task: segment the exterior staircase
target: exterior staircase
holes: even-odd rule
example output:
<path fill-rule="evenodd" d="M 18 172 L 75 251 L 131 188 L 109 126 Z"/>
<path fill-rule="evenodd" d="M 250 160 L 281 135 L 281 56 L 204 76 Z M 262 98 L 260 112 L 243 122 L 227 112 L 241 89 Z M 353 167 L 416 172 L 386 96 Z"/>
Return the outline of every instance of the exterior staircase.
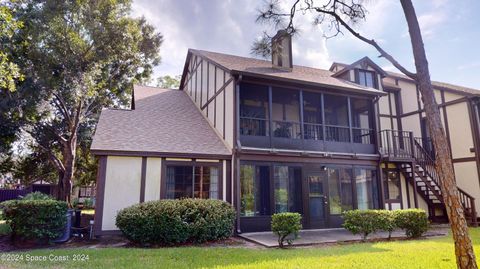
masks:
<path fill-rule="evenodd" d="M 408 182 L 427 203 L 429 210 L 429 215 L 432 221 L 448 221 L 445 206 L 443 202 L 442 193 L 440 186 L 439 177 L 435 169 L 435 163 L 433 154 L 422 146 L 421 139 L 415 139 L 412 132 L 408 132 L 392 130 L 383 130 L 379 135 L 380 143 L 379 151 L 384 161 L 396 163 Z M 467 222 L 472 226 L 478 226 L 477 215 L 475 207 L 475 198 L 463 190 L 457 187 Z M 438 211 L 443 212 L 441 216 L 436 216 Z"/>

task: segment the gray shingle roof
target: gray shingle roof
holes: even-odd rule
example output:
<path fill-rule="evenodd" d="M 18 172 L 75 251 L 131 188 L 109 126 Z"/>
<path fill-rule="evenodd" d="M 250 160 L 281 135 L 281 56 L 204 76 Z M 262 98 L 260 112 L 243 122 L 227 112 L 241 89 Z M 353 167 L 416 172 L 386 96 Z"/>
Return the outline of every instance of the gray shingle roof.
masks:
<path fill-rule="evenodd" d="M 255 75 L 278 80 L 288 81 L 319 86 L 323 86 L 356 92 L 378 95 L 383 95 L 383 93 L 375 89 L 366 87 L 339 78 L 331 77 L 334 73 L 328 70 L 321 69 L 302 66 L 294 65 L 291 71 L 280 70 L 272 67 L 271 61 L 232 55 L 207 51 L 190 49 L 189 52 L 208 59 L 214 62 L 233 73 L 241 73 L 247 75 Z"/>
<path fill-rule="evenodd" d="M 219 155 L 226 156 L 231 155 L 230 151 L 184 91 L 157 88 L 153 87 L 134 86 L 135 110 L 104 109 L 101 114 L 92 143 L 91 149 L 93 153 L 100 154 L 104 151 L 117 151 L 178 154 Z"/>
<path fill-rule="evenodd" d="M 456 92 L 461 93 L 472 95 L 480 95 L 480 90 L 478 89 L 471 88 L 452 84 L 443 82 L 436 81 L 432 81 L 432 86 L 435 88 L 442 88 Z M 414 81 L 409 77 L 403 74 L 395 72 L 387 71 L 386 72 L 389 77 L 390 77 L 403 79 L 408 80 L 414 83 Z M 335 62 L 331 66 L 337 65 L 340 67 L 344 67 L 348 66 L 347 64 Z"/>

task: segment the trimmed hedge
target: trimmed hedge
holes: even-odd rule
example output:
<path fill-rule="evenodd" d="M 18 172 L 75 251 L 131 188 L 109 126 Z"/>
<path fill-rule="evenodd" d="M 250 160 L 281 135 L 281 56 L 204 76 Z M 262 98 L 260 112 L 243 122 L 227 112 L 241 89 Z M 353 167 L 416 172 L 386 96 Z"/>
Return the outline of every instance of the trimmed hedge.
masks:
<path fill-rule="evenodd" d="M 395 213 L 395 221 L 397 227 L 405 230 L 407 236 L 413 238 L 419 237 L 428 230 L 428 218 L 427 214 L 424 210 L 420 209 L 408 209 L 404 210 L 397 210 Z"/>
<path fill-rule="evenodd" d="M 11 228 L 13 235 L 25 239 L 51 240 L 56 238 L 63 234 L 64 228 L 67 220 L 66 218 L 66 214 L 68 207 L 66 202 L 54 200 L 33 200 L 25 199 L 23 200 L 12 200 L 1 203 L 0 206 L 3 210 L 4 219 L 5 219 Z"/>
<path fill-rule="evenodd" d="M 298 238 L 298 233 L 302 227 L 301 221 L 302 217 L 299 213 L 286 212 L 284 213 L 279 213 L 272 215 L 271 226 L 272 232 L 278 236 L 278 241 L 280 248 L 284 247 L 285 240 L 290 246 L 292 244 L 294 239 Z M 293 235 L 292 240 L 287 237 Z"/>
<path fill-rule="evenodd" d="M 142 244 L 164 244 L 168 245 L 189 242 L 193 242 L 197 243 L 228 238 L 232 235 L 235 216 L 235 211 L 231 205 L 225 202 L 218 200 L 192 199 L 182 199 L 180 200 L 166 200 L 154 201 L 137 204 L 121 210 L 117 215 L 116 220 L 116 225 L 130 241 Z"/>
<path fill-rule="evenodd" d="M 388 210 L 355 210 L 345 211 L 343 214 L 344 222 L 343 227 L 354 234 L 362 234 L 362 239 L 366 240 L 369 234 L 379 231 L 385 231 L 389 233 L 389 239 L 390 239 L 392 231 L 398 228 L 405 230 L 407 236 L 411 238 L 420 236 L 428 230 L 428 217 L 425 211 L 421 209 L 406 209 L 404 210 L 396 210 L 392 211 Z"/>

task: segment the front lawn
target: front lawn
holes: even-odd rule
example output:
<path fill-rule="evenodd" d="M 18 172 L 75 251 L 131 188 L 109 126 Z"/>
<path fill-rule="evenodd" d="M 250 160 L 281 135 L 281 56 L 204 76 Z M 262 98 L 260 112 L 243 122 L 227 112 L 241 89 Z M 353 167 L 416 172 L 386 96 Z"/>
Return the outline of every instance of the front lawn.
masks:
<path fill-rule="evenodd" d="M 456 268 L 452 239 L 447 237 L 433 239 L 389 242 L 348 244 L 329 247 L 301 248 L 283 250 L 275 249 L 265 249 L 214 247 L 188 247 L 153 249 L 131 248 L 83 249 L 43 250 L 15 253 L 23 256 L 24 261 L 19 263 L 11 262 L 5 264 L 10 267 L 33 268 L 43 267 L 52 268 L 170 268 Z M 26 262 L 27 254 L 31 257 L 44 256 L 48 259 L 63 255 L 69 258 L 69 262 Z M 476 255 L 480 256 L 480 228 L 470 230 L 476 247 Z M 74 255 L 88 255 L 88 261 L 73 261 Z"/>

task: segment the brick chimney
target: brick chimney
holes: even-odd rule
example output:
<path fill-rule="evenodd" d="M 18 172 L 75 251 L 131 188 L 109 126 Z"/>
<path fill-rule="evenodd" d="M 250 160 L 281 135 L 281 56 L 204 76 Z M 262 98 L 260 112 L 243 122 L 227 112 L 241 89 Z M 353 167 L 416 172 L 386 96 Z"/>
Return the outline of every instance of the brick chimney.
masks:
<path fill-rule="evenodd" d="M 272 39 L 272 64 L 273 68 L 276 68 L 288 71 L 292 71 L 291 70 L 293 66 L 292 59 L 292 39 L 290 34 L 285 30 L 279 30 L 276 35 Z"/>

